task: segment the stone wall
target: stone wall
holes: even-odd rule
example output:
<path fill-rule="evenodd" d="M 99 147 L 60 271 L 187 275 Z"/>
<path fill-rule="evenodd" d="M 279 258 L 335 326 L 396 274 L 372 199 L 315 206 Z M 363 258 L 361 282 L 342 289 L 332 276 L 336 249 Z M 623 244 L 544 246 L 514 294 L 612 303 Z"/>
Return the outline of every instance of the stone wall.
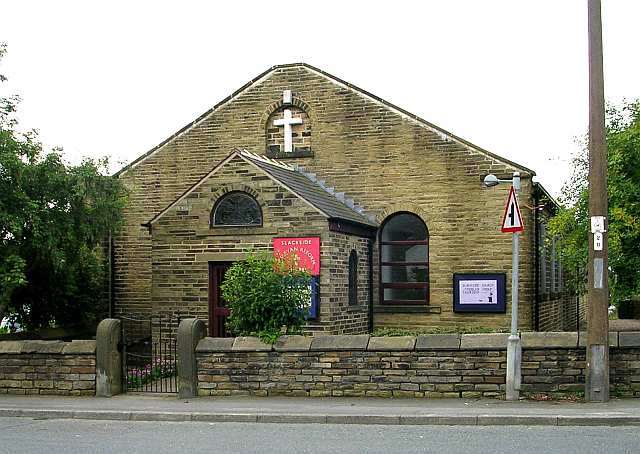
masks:
<path fill-rule="evenodd" d="M 445 397 L 501 397 L 505 392 L 507 334 L 459 334 L 410 337 L 331 336 L 306 337 L 284 335 L 274 347 L 253 338 L 205 338 L 198 343 L 196 350 L 199 396 L 272 396 L 417 397 L 422 398 Z M 545 333 L 523 332 L 522 392 L 553 394 L 580 393 L 584 391 L 585 333 Z M 611 333 L 611 376 L 612 394 L 640 398 L 640 333 Z"/>
<path fill-rule="evenodd" d="M 70 342 L 54 341 L 2 341 L 0 345 L 0 394 L 34 394 L 67 395 L 78 396 L 95 394 L 96 360 L 96 341 L 74 341 Z"/>
<path fill-rule="evenodd" d="M 152 295 L 154 315 L 172 318 L 194 317 L 208 322 L 209 298 L 209 262 L 231 262 L 244 259 L 248 250 L 258 253 L 271 250 L 274 237 L 300 236 L 305 237 L 319 237 L 321 242 L 320 269 L 320 312 L 318 320 L 310 322 L 306 328 L 310 331 L 324 331 L 335 334 L 353 334 L 366 332 L 368 328 L 369 276 L 367 239 L 347 234 L 329 231 L 328 220 L 305 202 L 237 156 L 230 161 L 211 178 L 205 180 L 183 200 L 169 209 L 152 226 Z M 251 194 L 260 206 L 262 213 L 262 225 L 253 227 L 211 227 L 210 222 L 211 210 L 220 196 L 238 190 Z M 348 258 L 351 250 L 356 250 L 359 259 L 358 274 L 358 304 L 348 307 Z"/>

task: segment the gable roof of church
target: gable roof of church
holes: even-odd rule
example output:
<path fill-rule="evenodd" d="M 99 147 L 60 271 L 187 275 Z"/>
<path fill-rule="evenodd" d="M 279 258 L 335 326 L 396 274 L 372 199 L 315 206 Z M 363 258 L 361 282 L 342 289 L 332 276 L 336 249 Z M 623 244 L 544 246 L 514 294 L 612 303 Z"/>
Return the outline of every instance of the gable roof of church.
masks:
<path fill-rule="evenodd" d="M 238 95 L 252 86 L 262 81 L 280 69 L 295 67 L 302 67 L 327 79 L 331 82 L 348 88 L 374 102 L 381 104 L 390 110 L 432 131 L 445 140 L 451 140 L 471 150 L 479 153 L 522 171 L 526 172 L 533 176 L 535 172 L 530 169 L 491 152 L 455 135 L 432 123 L 354 85 L 313 66 L 305 63 L 293 63 L 287 64 L 275 65 L 252 79 L 248 82 L 188 124 L 156 146 L 127 165 L 113 175 L 118 176 L 135 166 L 159 150 L 172 140 L 181 135 L 205 119 L 219 108 L 231 101 Z"/>
<path fill-rule="evenodd" d="M 239 157 L 260 170 L 280 185 L 315 209 L 330 220 L 335 219 L 346 221 L 360 225 L 376 228 L 378 224 L 373 216 L 368 216 L 364 213 L 364 209 L 356 205 L 354 201 L 346 197 L 344 193 L 337 193 L 331 188 L 326 186 L 323 181 L 317 181 L 314 174 L 308 173 L 303 169 L 280 162 L 243 150 L 235 150 L 172 203 L 159 213 L 145 225 L 150 225 L 158 220 L 174 206 L 180 202 L 233 158 Z"/>

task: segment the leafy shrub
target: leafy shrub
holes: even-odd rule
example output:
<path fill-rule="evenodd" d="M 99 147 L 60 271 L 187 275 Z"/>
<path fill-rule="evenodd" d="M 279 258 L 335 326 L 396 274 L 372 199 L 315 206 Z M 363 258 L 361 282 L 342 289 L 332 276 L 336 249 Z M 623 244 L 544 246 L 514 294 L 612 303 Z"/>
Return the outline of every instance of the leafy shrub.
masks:
<path fill-rule="evenodd" d="M 250 254 L 245 261 L 236 262 L 226 273 L 224 281 L 221 286 L 223 298 L 229 303 L 230 314 L 227 320 L 227 327 L 235 335 L 243 336 L 254 335 L 260 337 L 264 342 L 274 344 L 280 333 L 290 334 L 299 333 L 309 309 L 310 299 L 310 276 L 308 272 L 299 269 L 296 256 L 292 255 L 286 257 L 276 258 L 266 254 L 258 255 Z"/>

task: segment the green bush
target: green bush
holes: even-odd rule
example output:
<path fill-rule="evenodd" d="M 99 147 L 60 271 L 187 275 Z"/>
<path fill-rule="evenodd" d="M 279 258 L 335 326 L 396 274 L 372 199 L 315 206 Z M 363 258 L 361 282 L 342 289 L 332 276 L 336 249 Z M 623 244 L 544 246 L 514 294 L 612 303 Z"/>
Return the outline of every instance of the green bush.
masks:
<path fill-rule="evenodd" d="M 230 314 L 227 320 L 227 328 L 236 336 L 259 336 L 264 342 L 274 344 L 281 333 L 288 334 L 300 333 L 309 309 L 310 299 L 310 276 L 308 272 L 299 269 L 295 255 L 282 258 L 275 258 L 270 255 L 256 255 L 250 254 L 245 261 L 236 262 L 226 273 L 224 281 L 221 286 L 223 298 L 229 303 Z"/>

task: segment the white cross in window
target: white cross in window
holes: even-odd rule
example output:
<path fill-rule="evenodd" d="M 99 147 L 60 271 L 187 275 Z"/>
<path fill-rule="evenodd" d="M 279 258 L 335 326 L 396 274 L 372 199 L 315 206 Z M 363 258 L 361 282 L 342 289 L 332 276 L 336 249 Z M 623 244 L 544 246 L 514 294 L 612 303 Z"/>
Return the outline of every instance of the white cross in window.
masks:
<path fill-rule="evenodd" d="M 301 118 L 293 118 L 292 114 L 290 109 L 284 109 L 284 117 L 285 118 L 273 121 L 275 126 L 284 126 L 284 153 L 290 153 L 293 151 L 292 140 L 292 125 L 301 124 L 304 122 Z M 286 102 L 286 91 L 284 97 Z"/>

